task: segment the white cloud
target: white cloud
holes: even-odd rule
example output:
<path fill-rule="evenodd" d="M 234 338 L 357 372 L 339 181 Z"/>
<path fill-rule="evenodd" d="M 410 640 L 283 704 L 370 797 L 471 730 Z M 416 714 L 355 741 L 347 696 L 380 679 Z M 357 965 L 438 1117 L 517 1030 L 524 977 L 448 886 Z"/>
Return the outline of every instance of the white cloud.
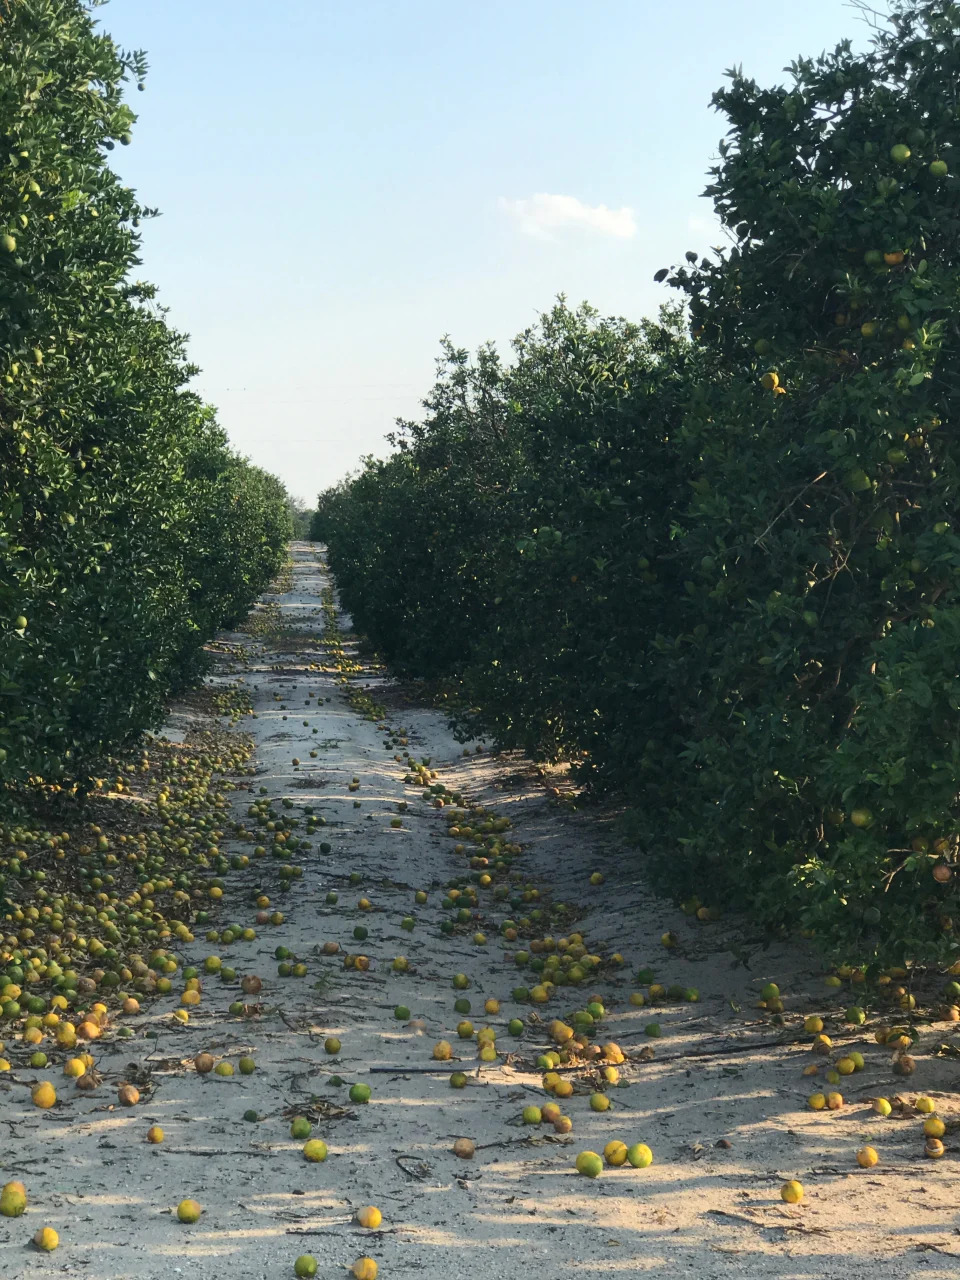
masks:
<path fill-rule="evenodd" d="M 589 206 L 572 196 L 538 193 L 528 198 L 512 200 L 500 197 L 500 207 L 515 218 L 521 230 L 526 234 L 542 239 L 555 240 L 551 232 L 563 227 L 574 225 L 586 227 L 601 234 L 625 239 L 632 238 L 637 231 L 633 210 L 627 207 L 615 210 L 603 205 Z"/>

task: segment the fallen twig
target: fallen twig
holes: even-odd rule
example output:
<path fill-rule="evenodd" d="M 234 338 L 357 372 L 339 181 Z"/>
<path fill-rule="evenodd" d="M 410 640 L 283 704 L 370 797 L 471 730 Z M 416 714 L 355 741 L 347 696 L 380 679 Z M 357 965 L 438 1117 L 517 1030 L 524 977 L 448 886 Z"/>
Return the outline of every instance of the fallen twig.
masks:
<path fill-rule="evenodd" d="M 733 1045 L 711 1050 L 692 1050 L 653 1059 L 658 1064 L 677 1061 L 733 1055 L 768 1048 L 809 1046 L 811 1038 L 781 1039 L 758 1041 Z M 848 1037 L 832 1037 L 833 1044 L 852 1043 L 861 1040 L 862 1036 L 852 1035 Z M 628 1056 L 627 1061 L 635 1060 Z"/>
<path fill-rule="evenodd" d="M 445 1074 L 450 1070 L 449 1063 L 439 1064 L 435 1067 L 415 1066 L 404 1067 L 384 1066 L 373 1066 L 369 1068 L 369 1073 L 399 1075 L 422 1074 Z M 459 1063 L 465 1060 L 453 1058 L 448 1062 Z"/>
<path fill-rule="evenodd" d="M 273 1011 L 276 1013 L 289 1029 L 299 1034 L 305 1029 L 290 1021 L 284 1011 L 280 1007 L 275 1007 Z"/>
<path fill-rule="evenodd" d="M 515 1145 L 541 1145 L 545 1143 L 560 1145 L 567 1145 L 574 1140 L 560 1135 L 546 1134 L 540 1134 L 529 1134 L 521 1138 L 502 1140 L 485 1144 L 480 1144 L 475 1147 L 477 1151 L 496 1148 L 505 1148 Z"/>
<path fill-rule="evenodd" d="M 709 1209 L 705 1211 L 705 1216 L 711 1216 L 726 1219 L 731 1221 L 749 1225 L 761 1229 L 769 1229 L 769 1224 L 757 1220 L 743 1215 L 717 1209 Z"/>
<path fill-rule="evenodd" d="M 228 1150 L 213 1148 L 195 1148 L 173 1147 L 163 1144 L 162 1154 L 184 1155 L 209 1157 L 214 1156 L 249 1156 L 261 1159 L 270 1158 L 275 1158 L 275 1153 L 259 1148 L 255 1150 Z"/>
<path fill-rule="evenodd" d="M 401 1154 L 395 1158 L 395 1164 L 406 1174 L 418 1180 L 422 1181 L 429 1177 L 432 1171 L 430 1166 L 421 1160 L 417 1160 L 415 1157 Z M 407 1167 L 404 1161 L 416 1161 L 416 1166 L 413 1170 Z"/>
<path fill-rule="evenodd" d="M 335 1228 L 297 1228 L 291 1227 L 286 1229 L 285 1234 L 296 1236 L 321 1235 L 334 1234 Z M 378 1238 L 388 1234 L 394 1234 L 398 1228 L 380 1228 L 374 1231 L 364 1230 L 353 1231 L 349 1233 L 368 1239 L 372 1236 Z M 335 1234 L 342 1235 L 342 1229 Z"/>

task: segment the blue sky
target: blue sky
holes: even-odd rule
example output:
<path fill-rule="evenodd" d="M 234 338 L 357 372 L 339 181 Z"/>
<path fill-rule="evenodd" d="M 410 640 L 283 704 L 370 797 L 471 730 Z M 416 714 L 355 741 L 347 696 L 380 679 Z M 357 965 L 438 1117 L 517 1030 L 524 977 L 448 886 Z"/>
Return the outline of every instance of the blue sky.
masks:
<path fill-rule="evenodd" d="M 770 4 L 768 0 L 463 0 L 200 0 L 113 0 L 95 14 L 121 47 L 145 49 L 151 67 L 146 93 L 130 95 L 139 116 L 132 147 L 115 150 L 112 161 L 145 202 L 163 213 L 145 227 L 142 275 L 154 282 L 201 368 L 196 388 L 215 405 L 236 447 L 308 500 L 371 453 L 383 453 L 396 416 L 413 417 L 432 382 L 441 335 L 471 349 L 490 338 L 504 347 L 563 291 L 574 304 L 586 299 L 606 314 L 651 315 L 670 291 L 651 282 L 655 269 L 716 241 L 709 203 L 700 197 L 725 122 L 708 105 L 727 68 L 737 63 L 761 83 L 780 82 L 783 68 L 796 54 L 815 54 L 846 36 L 864 45 L 868 30 L 847 0 Z"/>

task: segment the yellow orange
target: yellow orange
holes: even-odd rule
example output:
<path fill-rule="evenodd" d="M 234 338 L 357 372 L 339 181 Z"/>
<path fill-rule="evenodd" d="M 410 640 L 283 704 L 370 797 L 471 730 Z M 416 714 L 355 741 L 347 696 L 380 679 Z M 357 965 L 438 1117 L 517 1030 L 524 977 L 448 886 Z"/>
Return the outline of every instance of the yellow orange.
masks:
<path fill-rule="evenodd" d="M 51 1252 L 57 1248 L 59 1244 L 59 1236 L 55 1229 L 51 1227 L 42 1227 L 37 1230 L 33 1237 L 33 1243 L 36 1248 L 45 1252 Z"/>
<path fill-rule="evenodd" d="M 177 1216 L 180 1222 L 191 1224 L 196 1222 L 199 1218 L 202 1212 L 202 1208 L 197 1201 L 188 1198 L 183 1200 L 178 1204 L 177 1211 Z"/>
<path fill-rule="evenodd" d="M 55 1089 L 49 1081 L 41 1081 L 33 1089 L 31 1093 L 31 1098 L 34 1105 L 39 1108 L 44 1109 L 50 1109 L 57 1101 Z"/>

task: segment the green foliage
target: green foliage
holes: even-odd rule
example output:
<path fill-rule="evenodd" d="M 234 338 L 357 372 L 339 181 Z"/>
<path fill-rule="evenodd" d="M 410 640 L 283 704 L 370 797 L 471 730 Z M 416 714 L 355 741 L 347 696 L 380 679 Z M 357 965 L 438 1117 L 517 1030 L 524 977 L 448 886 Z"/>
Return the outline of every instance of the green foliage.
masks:
<path fill-rule="evenodd" d="M 682 332 L 680 310 L 664 310 L 657 324 L 601 319 L 589 306 L 571 311 L 562 300 L 514 342 L 514 362 L 506 369 L 488 347 L 471 363 L 466 352 L 447 344 L 423 423 L 400 423 L 396 452 L 386 461 L 367 460 L 362 473 L 320 497 L 313 533 L 328 544 L 338 583 L 356 624 L 395 666 L 405 671 L 460 682 L 459 727 L 492 731 L 500 743 L 551 758 L 588 753 L 582 771 L 598 785 L 623 785 L 633 776 L 638 756 L 635 723 L 660 696 L 644 656 L 655 606 L 670 611 L 670 573 L 653 573 L 652 560 L 670 550 L 672 494 L 684 483 L 670 435 L 701 358 Z"/>
<path fill-rule="evenodd" d="M 474 366 L 452 349 L 423 423 L 405 428 L 394 455 L 321 498 L 316 524 L 358 624 L 400 667 L 459 681 L 465 705 L 458 721 L 541 757 L 571 759 L 584 783 L 625 793 L 657 876 L 679 895 L 735 903 L 772 928 L 801 928 L 850 961 L 955 959 L 953 882 L 944 867 L 957 856 L 960 765 L 960 530 L 955 529 L 960 463 L 958 356 L 960 121 L 952 101 L 960 81 L 960 7 L 901 2 L 865 54 L 842 44 L 835 52 L 793 64 L 788 85 L 764 90 L 736 71 L 714 101 L 731 124 L 708 188 L 732 245 L 657 274 L 685 296 L 693 341 L 681 335 L 675 313 L 640 327 L 558 307 L 518 341 L 510 369 L 485 350 Z"/>
<path fill-rule="evenodd" d="M 151 287 L 129 278 L 138 261 L 138 225 L 149 214 L 106 165 L 105 152 L 127 141 L 135 117 L 122 98 L 123 81 L 144 77 L 143 54 L 125 55 L 99 32 L 80 0 L 0 0 L 0 779 L 83 777 L 103 751 L 157 720 L 168 693 L 195 672 L 200 647 L 216 628 L 238 618 L 280 565 L 289 528 L 286 496 L 279 483 L 234 455 L 208 409 L 185 387 L 195 370 L 187 361 L 182 337 L 168 327 Z"/>
<path fill-rule="evenodd" d="M 960 541 L 950 527 L 960 469 L 955 430 L 958 262 L 955 217 L 960 123 L 941 90 L 960 81 L 960 11 L 955 6 L 901 5 L 866 55 L 854 55 L 845 43 L 833 54 L 794 63 L 789 87 L 763 90 L 737 74 L 715 101 L 732 123 L 708 192 L 738 244 L 728 252 L 674 272 L 718 375 L 703 388 L 683 427 L 697 456 L 694 496 L 678 517 L 688 576 L 675 681 L 697 690 L 695 728 L 676 758 L 663 755 L 658 790 L 666 805 L 665 828 L 682 835 L 687 882 L 730 897 L 743 892 L 766 920 L 803 925 L 854 955 L 945 956 L 953 953 L 951 892 L 932 880 L 931 857 L 914 855 L 912 840 L 956 844 L 959 705 L 954 688 Z M 865 830 L 827 817 L 867 808 L 874 818 Z M 778 374 L 780 391 L 765 390 L 760 380 L 770 370 Z M 707 617 L 710 626 L 694 645 L 696 626 Z"/>
<path fill-rule="evenodd" d="M 294 538 L 301 540 L 306 540 L 310 538 L 310 532 L 315 515 L 315 510 L 308 509 L 304 503 L 298 499 L 288 498 L 288 510 L 291 522 Z"/>

